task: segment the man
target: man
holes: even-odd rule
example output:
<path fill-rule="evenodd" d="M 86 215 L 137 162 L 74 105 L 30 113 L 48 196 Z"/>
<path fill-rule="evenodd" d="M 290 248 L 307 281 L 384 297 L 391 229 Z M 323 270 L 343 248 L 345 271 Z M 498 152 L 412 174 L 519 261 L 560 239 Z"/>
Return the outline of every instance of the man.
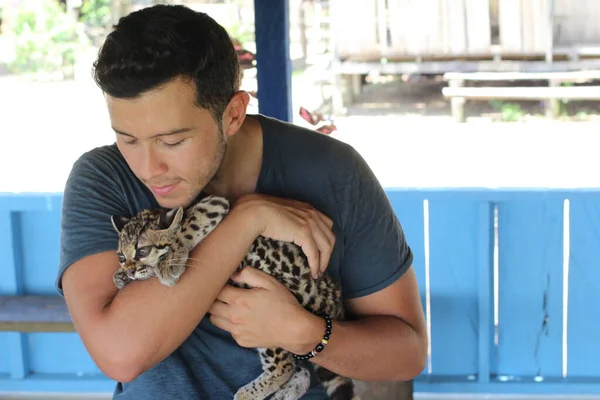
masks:
<path fill-rule="evenodd" d="M 413 255 L 382 188 L 362 158 L 350 146 L 327 136 L 259 115 L 246 115 L 249 94 L 239 90 L 239 66 L 234 49 L 226 31 L 207 15 L 179 6 L 159 5 L 137 11 L 120 20 L 100 51 L 95 67 L 95 79 L 104 93 L 117 144 L 93 149 L 75 162 L 64 191 L 61 256 L 57 288 L 65 298 L 77 330 L 92 358 L 106 375 L 118 381 L 114 395 L 118 399 L 231 399 L 236 390 L 257 377 L 262 371 L 255 347 L 280 347 L 300 355 L 310 352 L 324 335 L 324 320 L 304 310 L 286 288 L 267 274 L 245 267 L 234 279 L 250 284 L 254 289 L 239 289 L 226 284 L 257 235 L 298 243 L 307 256 L 315 276 L 327 270 L 342 286 L 351 320 L 335 322 L 328 346 L 310 361 L 343 375 L 360 380 L 410 380 L 423 370 L 427 341 L 417 284 L 411 264 Z M 117 235 L 111 224 L 110 215 L 132 216 L 144 208 L 187 206 L 202 192 L 228 197 L 234 204 L 227 218 L 191 252 L 187 270 L 173 287 L 163 286 L 155 279 L 131 283 L 118 292 L 111 279 L 118 265 L 116 253 Z M 305 399 L 327 398 L 315 380 Z"/>

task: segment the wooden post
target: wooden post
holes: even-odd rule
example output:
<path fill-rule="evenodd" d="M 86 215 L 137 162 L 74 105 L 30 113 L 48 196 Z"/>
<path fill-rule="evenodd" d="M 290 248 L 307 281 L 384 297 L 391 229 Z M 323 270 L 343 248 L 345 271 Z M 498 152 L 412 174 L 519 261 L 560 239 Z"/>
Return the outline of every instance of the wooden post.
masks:
<path fill-rule="evenodd" d="M 560 101 L 554 97 L 553 99 L 549 99 L 545 101 L 546 110 L 546 117 L 554 119 L 558 117 L 560 112 Z M 550 87 L 561 87 L 561 81 L 552 79 L 548 81 Z"/>
<path fill-rule="evenodd" d="M 289 0 L 274 1 L 266 0 L 254 0 L 255 14 L 255 29 L 258 97 L 259 113 L 288 122 L 292 122 L 291 69 L 289 46 Z"/>
<path fill-rule="evenodd" d="M 465 102 L 465 97 L 451 97 L 451 111 L 452 115 L 456 122 L 460 123 L 465 122 L 464 108 Z M 464 84 L 464 80 L 460 79 L 461 80 L 455 79 L 457 80 L 449 80 L 449 87 L 462 87 Z"/>
<path fill-rule="evenodd" d="M 547 0 L 547 11 L 548 13 L 546 21 L 547 21 L 547 43 L 546 54 L 545 59 L 547 63 L 551 64 L 553 60 L 553 33 L 554 33 L 553 29 L 554 17 L 553 19 L 554 13 L 554 0 Z"/>
<path fill-rule="evenodd" d="M 23 267 L 22 269 L 23 256 L 22 252 L 20 214 L 9 211 L 2 211 L 0 214 L 0 243 L 6 244 L 6 250 L 0 256 L 0 260 L 4 266 L 8 267 L 5 271 L 3 278 L 3 286 L 8 295 L 22 295 L 24 283 L 23 280 Z M 10 378 L 14 380 L 21 380 L 26 378 L 30 374 L 29 355 L 29 347 L 27 335 L 19 332 L 6 332 L 8 348 L 2 349 L 2 353 L 8 356 L 10 364 Z"/>
<path fill-rule="evenodd" d="M 308 57 L 308 46 L 307 42 L 306 23 L 306 7 L 309 5 L 303 0 L 301 0 L 299 7 L 299 22 L 300 40 L 302 52 L 303 59 L 306 61 Z"/>

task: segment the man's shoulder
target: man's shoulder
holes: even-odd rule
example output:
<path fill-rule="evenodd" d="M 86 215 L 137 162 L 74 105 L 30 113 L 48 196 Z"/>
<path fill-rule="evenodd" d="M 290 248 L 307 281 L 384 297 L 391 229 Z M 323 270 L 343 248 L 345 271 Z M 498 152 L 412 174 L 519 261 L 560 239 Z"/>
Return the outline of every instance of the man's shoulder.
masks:
<path fill-rule="evenodd" d="M 115 143 L 112 144 L 100 146 L 87 151 L 80 155 L 75 162 L 73 166 L 94 166 L 98 168 L 106 168 L 111 166 L 120 165 L 124 160 Z"/>
<path fill-rule="evenodd" d="M 106 180 L 111 181 L 125 179 L 132 179 L 133 175 L 126 162 L 115 144 L 97 147 L 87 151 L 79 156 L 74 163 L 69 177 L 69 181 L 84 179 L 100 180 L 101 181 Z"/>
<path fill-rule="evenodd" d="M 279 158 L 294 161 L 289 165 L 302 165 L 307 168 L 313 168 L 321 170 L 330 170 L 334 173 L 342 173 L 349 170 L 339 166 L 350 167 L 358 162 L 362 161 L 360 155 L 353 146 L 336 138 L 309 128 L 262 116 L 262 122 L 266 137 L 273 149 L 277 151 Z"/>

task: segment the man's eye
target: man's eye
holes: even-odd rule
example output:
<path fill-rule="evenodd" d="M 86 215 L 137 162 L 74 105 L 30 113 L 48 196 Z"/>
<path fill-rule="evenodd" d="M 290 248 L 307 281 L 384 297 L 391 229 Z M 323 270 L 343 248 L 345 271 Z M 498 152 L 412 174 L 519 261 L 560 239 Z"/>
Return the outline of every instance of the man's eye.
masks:
<path fill-rule="evenodd" d="M 181 144 L 186 140 L 184 139 L 182 140 L 181 140 L 177 142 L 171 143 L 167 142 L 163 142 L 166 146 L 171 147 L 175 147 Z"/>

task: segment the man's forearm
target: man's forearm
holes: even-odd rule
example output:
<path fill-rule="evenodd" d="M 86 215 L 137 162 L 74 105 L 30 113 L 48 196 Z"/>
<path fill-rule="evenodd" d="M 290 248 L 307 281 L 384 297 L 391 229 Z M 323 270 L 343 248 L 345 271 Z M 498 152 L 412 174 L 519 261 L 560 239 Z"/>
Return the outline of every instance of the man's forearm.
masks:
<path fill-rule="evenodd" d="M 354 379 L 369 381 L 409 381 L 422 372 L 426 363 L 427 341 L 425 335 L 420 334 L 404 321 L 398 318 L 390 316 L 371 316 L 355 321 L 333 321 L 333 330 L 327 345 L 324 350 L 315 357 L 311 361 L 339 374 Z M 310 332 L 307 337 L 315 338 L 322 337 L 325 329 L 323 319 L 311 315 Z M 306 347 L 307 352 L 313 349 Z M 312 346 L 318 343 L 318 338 Z"/>
<path fill-rule="evenodd" d="M 122 350 L 124 358 L 130 358 L 119 363 L 126 372 L 118 372 L 119 376 L 134 378 L 139 374 L 150 368 L 168 356 L 187 338 L 205 315 L 219 292 L 248 250 L 256 235 L 252 230 L 243 226 L 244 222 L 233 216 L 227 218 L 200 244 L 191 252 L 187 269 L 177 284 L 171 288 L 161 285 L 158 281 L 132 282 L 123 289 L 106 308 L 97 335 L 108 334 L 118 340 L 113 343 L 111 353 L 115 354 Z M 99 338 L 94 343 L 107 343 Z"/>

